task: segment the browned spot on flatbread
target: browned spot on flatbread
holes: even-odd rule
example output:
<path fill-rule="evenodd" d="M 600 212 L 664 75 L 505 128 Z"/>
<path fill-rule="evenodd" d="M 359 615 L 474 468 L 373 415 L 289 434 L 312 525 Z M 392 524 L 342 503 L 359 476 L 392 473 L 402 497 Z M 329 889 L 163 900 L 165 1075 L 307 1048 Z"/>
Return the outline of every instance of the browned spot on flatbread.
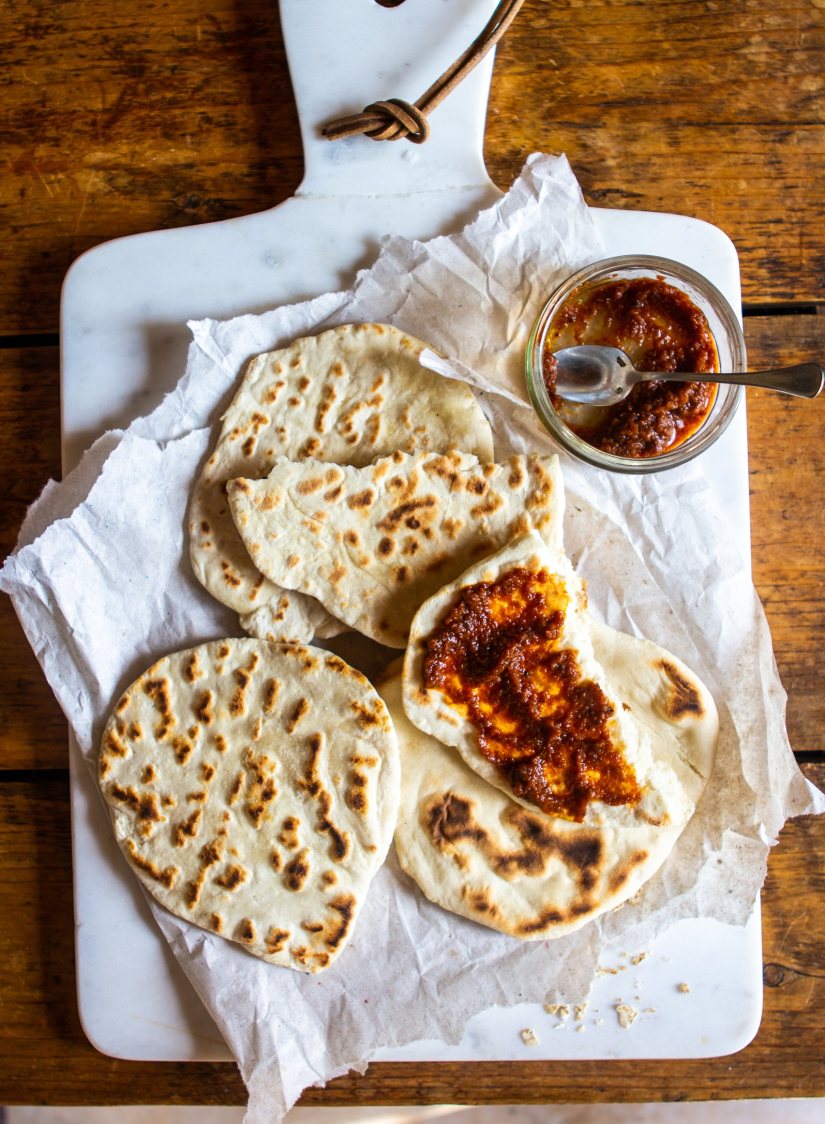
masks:
<path fill-rule="evenodd" d="M 225 833 L 220 833 L 217 837 L 202 847 L 199 854 L 200 866 L 195 878 L 187 884 L 185 899 L 186 904 L 190 909 L 197 905 L 208 870 L 222 859 L 226 845 Z"/>
<path fill-rule="evenodd" d="M 118 735 L 115 730 L 110 728 L 106 732 L 103 742 L 104 754 L 124 758 L 128 756 L 130 751 L 127 745 L 121 739 Z"/>
<path fill-rule="evenodd" d="M 223 918 L 219 913 L 214 912 L 210 915 L 209 926 L 215 933 L 220 934 L 222 931 L 224 923 Z"/>
<path fill-rule="evenodd" d="M 384 709 L 379 700 L 375 699 L 366 702 L 356 699 L 351 701 L 350 708 L 355 715 L 358 726 L 362 729 L 367 730 L 377 727 L 385 729 L 389 729 L 389 723 Z"/>
<path fill-rule="evenodd" d="M 248 776 L 245 792 L 244 807 L 250 819 L 257 829 L 268 816 L 270 807 L 277 798 L 278 791 L 275 781 L 277 762 L 263 753 L 257 755 L 248 746 L 243 755 L 243 763 Z"/>
<path fill-rule="evenodd" d="M 143 785 L 152 783 L 156 777 L 156 771 L 154 766 L 150 763 L 143 768 L 140 780 Z"/>
<path fill-rule="evenodd" d="M 335 862 L 343 862 L 348 856 L 350 852 L 350 839 L 348 833 L 341 831 L 330 818 L 332 806 L 332 799 L 325 790 L 320 792 L 317 798 L 319 811 L 316 828 L 319 832 L 328 835 L 330 842 L 329 855 Z"/>
<path fill-rule="evenodd" d="M 283 876 L 284 885 L 291 891 L 296 892 L 301 890 L 310 874 L 309 853 L 305 847 L 284 867 Z"/>
<path fill-rule="evenodd" d="M 177 847 L 182 847 L 191 839 L 195 838 L 199 830 L 203 812 L 202 808 L 196 808 L 187 818 L 173 827 L 172 832 L 172 838 L 173 844 Z"/>
<path fill-rule="evenodd" d="M 305 946 L 301 946 L 292 949 L 291 954 L 294 960 L 304 968 L 313 963 L 318 970 L 325 967 L 330 963 L 330 958 L 329 954 L 323 951 L 317 951 Z"/>
<path fill-rule="evenodd" d="M 190 655 L 184 669 L 184 676 L 189 683 L 193 683 L 205 673 L 199 663 L 199 659 L 197 650 Z"/>
<path fill-rule="evenodd" d="M 300 495 L 305 496 L 313 493 L 319 490 L 325 486 L 325 482 L 323 478 L 319 477 L 313 477 L 301 481 L 297 486 L 297 490 Z"/>
<path fill-rule="evenodd" d="M 648 858 L 648 852 L 641 850 L 635 852 L 631 855 L 618 866 L 616 870 L 612 872 L 608 880 L 608 887 L 611 893 L 617 892 L 625 884 L 632 874 L 636 867 L 644 863 Z"/>
<path fill-rule="evenodd" d="M 298 829 L 300 825 L 300 821 L 297 817 L 289 816 L 283 820 L 281 830 L 278 836 L 278 841 L 285 847 L 290 850 L 296 850 L 300 844 L 298 833 Z"/>
<path fill-rule="evenodd" d="M 144 692 L 152 701 L 160 716 L 160 720 L 155 727 L 155 736 L 161 741 L 175 723 L 175 719 L 171 702 L 171 686 L 168 680 L 164 678 L 153 678 L 145 681 L 143 687 Z"/>
<path fill-rule="evenodd" d="M 221 567 L 225 583 L 237 589 L 242 583 L 241 578 L 237 571 L 225 560 L 221 562 Z"/>
<path fill-rule="evenodd" d="M 290 931 L 280 929 L 275 926 L 271 926 L 265 938 L 265 950 L 267 954 L 271 956 L 280 952 L 289 939 L 291 935 Z"/>
<path fill-rule="evenodd" d="M 412 499 L 398 505 L 389 511 L 377 524 L 378 530 L 390 532 L 402 525 L 410 529 L 416 530 L 421 527 L 423 521 L 432 522 L 437 504 L 437 498 L 431 494 L 417 499 Z"/>
<path fill-rule="evenodd" d="M 193 708 L 193 712 L 198 720 L 207 726 L 211 725 L 214 720 L 214 695 L 211 690 L 207 690 L 198 697 Z"/>
<path fill-rule="evenodd" d="M 705 714 L 700 694 L 696 687 L 679 669 L 666 659 L 658 661 L 658 667 L 667 677 L 671 684 L 672 688 L 664 705 L 665 712 L 672 720 L 678 721 L 688 715 L 700 720 Z"/>
<path fill-rule="evenodd" d="M 246 772 L 240 771 L 236 776 L 235 780 L 227 795 L 227 802 L 230 806 L 234 805 L 240 795 L 246 781 Z"/>
<path fill-rule="evenodd" d="M 113 782 L 108 789 L 108 793 L 111 798 L 119 803 L 124 804 L 135 814 L 140 833 L 146 838 L 153 833 L 155 824 L 163 822 L 166 818 L 161 812 L 156 795 L 149 792 L 139 792 L 133 787 L 126 788 L 119 784 Z"/>
<path fill-rule="evenodd" d="M 236 668 L 233 674 L 237 686 L 229 705 L 230 714 L 235 718 L 246 714 L 246 690 L 259 661 L 258 654 L 253 652 L 246 668 Z"/>
<path fill-rule="evenodd" d="M 131 839 L 125 839 L 125 846 L 134 865 L 153 880 L 161 884 L 168 889 L 172 889 L 180 873 L 179 867 L 170 866 L 160 869 L 155 863 L 139 854 L 136 846 Z"/>
<path fill-rule="evenodd" d="M 293 733 L 302 719 L 307 715 L 310 709 L 310 703 L 306 698 L 302 697 L 295 703 L 292 710 L 286 720 L 285 725 L 287 733 Z"/>
<path fill-rule="evenodd" d="M 237 864 L 228 864 L 222 872 L 214 880 L 217 885 L 228 891 L 234 891 L 243 883 L 247 880 L 247 872 L 244 867 Z"/>
<path fill-rule="evenodd" d="M 249 918 L 244 918 L 238 925 L 235 935 L 237 940 L 241 943 L 246 944 L 251 944 L 255 942 L 256 938 L 256 931 L 253 921 Z"/>
<path fill-rule="evenodd" d="M 474 888 L 466 884 L 462 887 L 461 896 L 465 903 L 476 913 L 489 918 L 493 918 L 497 916 L 499 911 L 493 902 L 491 901 L 487 890 L 483 888 Z"/>
<path fill-rule="evenodd" d="M 368 488 L 352 495 L 346 501 L 347 505 L 350 509 L 355 510 L 371 506 L 375 498 L 375 493 L 373 489 Z"/>
<path fill-rule="evenodd" d="M 179 765 L 184 766 L 194 750 L 194 746 L 192 742 L 189 738 L 179 735 L 173 739 L 172 746 L 176 759 Z"/>
<path fill-rule="evenodd" d="M 278 692 L 282 688 L 278 679 L 267 679 L 263 691 L 263 707 L 266 714 L 271 714 L 275 707 L 275 702 L 278 697 Z"/>
<path fill-rule="evenodd" d="M 432 799 L 423 811 L 422 823 L 434 845 L 443 852 L 450 855 L 461 865 L 460 845 L 464 844 L 483 855 L 490 868 L 500 877 L 509 881 L 518 876 L 542 877 L 552 859 L 562 859 L 583 893 L 593 889 L 604 866 L 603 844 L 598 832 L 582 831 L 574 837 L 556 832 L 544 821 L 520 806 L 512 805 L 502 816 L 502 822 L 516 831 L 521 845 L 517 848 L 500 848 L 474 817 L 472 802 L 451 792 Z"/>

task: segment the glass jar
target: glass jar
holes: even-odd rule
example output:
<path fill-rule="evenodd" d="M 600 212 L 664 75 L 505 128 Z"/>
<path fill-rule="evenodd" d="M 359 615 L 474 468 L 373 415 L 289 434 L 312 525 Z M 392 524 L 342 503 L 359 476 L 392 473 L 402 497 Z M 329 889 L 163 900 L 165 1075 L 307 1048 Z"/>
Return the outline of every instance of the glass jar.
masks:
<path fill-rule="evenodd" d="M 530 399 L 544 427 L 566 450 L 587 463 L 621 473 L 638 474 L 664 470 L 685 463 L 705 450 L 719 437 L 731 421 L 743 394 L 743 387 L 720 384 L 707 416 L 700 426 L 680 443 L 656 455 L 641 457 L 622 456 L 600 450 L 571 429 L 553 405 L 544 379 L 544 358 L 547 339 L 562 311 L 576 292 L 613 281 L 643 278 L 659 280 L 680 290 L 705 317 L 718 357 L 718 372 L 746 371 L 745 341 L 739 319 L 721 292 L 702 275 L 678 262 L 653 256 L 616 256 L 587 266 L 570 277 L 553 293 L 539 314 L 529 337 L 526 356 L 526 379 Z M 613 407 L 587 407 L 593 411 Z M 582 342 L 595 342 L 585 335 Z"/>

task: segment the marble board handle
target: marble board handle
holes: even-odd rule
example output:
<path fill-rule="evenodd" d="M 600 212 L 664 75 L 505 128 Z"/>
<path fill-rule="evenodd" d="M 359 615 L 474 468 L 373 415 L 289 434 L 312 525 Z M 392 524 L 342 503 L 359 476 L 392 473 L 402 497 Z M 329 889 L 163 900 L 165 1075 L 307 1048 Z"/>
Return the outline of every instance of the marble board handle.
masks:
<path fill-rule="evenodd" d="M 492 50 L 431 115 L 431 134 L 426 143 L 417 146 L 405 141 L 377 142 L 363 136 L 329 142 L 320 133 L 326 121 L 359 110 L 371 102 L 396 96 L 413 102 L 467 47 L 492 15 L 497 0 L 409 0 L 390 7 L 373 0 L 280 0 L 281 21 L 304 147 L 305 172 L 298 196 L 403 194 L 471 187 L 490 184 L 483 159 L 484 124 L 494 55 Z"/>

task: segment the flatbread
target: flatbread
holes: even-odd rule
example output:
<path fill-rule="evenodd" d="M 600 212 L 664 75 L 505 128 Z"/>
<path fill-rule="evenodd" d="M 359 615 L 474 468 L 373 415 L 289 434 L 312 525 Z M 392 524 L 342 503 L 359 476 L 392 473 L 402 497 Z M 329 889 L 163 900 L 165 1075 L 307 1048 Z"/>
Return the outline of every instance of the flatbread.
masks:
<path fill-rule="evenodd" d="M 266 961 L 305 972 L 316 972 L 331 965 L 348 941 L 372 878 L 384 860 L 394 828 L 399 794 L 399 769 L 396 742 L 386 707 L 365 678 L 336 656 L 315 648 L 247 639 L 231 639 L 206 644 L 162 658 L 129 687 L 114 708 L 103 735 L 99 760 L 99 781 L 119 843 L 137 877 L 163 906 L 186 920 L 236 942 Z"/>
<path fill-rule="evenodd" d="M 669 754 L 660 753 L 661 721 L 649 722 L 615 689 L 640 649 L 629 637 L 609 647 L 610 663 L 606 666 L 594 653 L 593 624 L 586 609 L 585 589 L 566 556 L 531 532 L 471 568 L 423 604 L 414 619 L 404 663 L 404 710 L 412 723 L 444 744 L 455 747 L 473 771 L 526 808 L 579 820 L 587 826 L 629 828 L 645 823 L 658 827 L 683 823 L 690 804 L 683 782 L 674 774 Z M 573 769 L 582 771 L 575 778 L 528 766 L 517 760 L 524 749 L 515 733 L 508 743 L 506 707 L 500 703 L 487 712 L 503 731 L 503 765 L 481 751 L 479 729 L 462 701 L 451 700 L 442 688 L 425 685 L 425 665 L 436 631 L 468 588 L 522 572 L 549 576 L 556 607 L 564 613 L 562 630 L 554 641 L 543 641 L 531 651 L 572 654 L 578 666 L 577 678 L 561 688 L 539 668 L 530 671 L 535 711 L 553 734 L 553 761 L 565 761 L 567 752 Z M 717 725 L 715 706 L 708 690 L 674 660 L 673 678 L 646 683 L 650 691 L 683 690 L 691 722 L 691 737 L 699 741 L 699 757 L 715 744 Z M 565 715 L 557 719 L 559 692 L 575 699 L 575 691 L 590 691 L 595 683 L 610 713 L 597 752 L 604 755 L 595 762 L 587 729 L 588 711 L 580 723 L 582 736 L 574 720 L 572 736 Z M 628 770 L 631 782 L 619 803 L 609 802 L 610 770 Z M 550 801 L 544 802 L 518 789 L 524 779 L 548 776 Z M 552 805 L 557 793 L 562 804 L 571 791 L 583 794 L 583 809 L 571 814 Z M 603 798 L 588 798 L 587 789 L 603 770 L 606 779 Z M 503 662 L 506 690 L 509 663 Z M 478 656 L 473 656 L 473 668 L 479 667 Z M 496 660 L 504 659 L 496 648 Z M 497 753 L 496 743 L 487 748 Z"/>
<path fill-rule="evenodd" d="M 232 515 L 244 544 L 261 572 L 274 582 L 317 598 L 333 616 L 382 644 L 404 648 L 414 614 L 422 602 L 481 555 L 490 554 L 516 535 L 535 527 L 549 544 L 561 545 L 564 495 L 557 457 L 515 456 L 502 464 L 484 463 L 467 453 L 395 453 L 363 468 L 279 460 L 265 480 L 230 480 L 227 493 Z"/>
<path fill-rule="evenodd" d="M 458 752 L 411 724 L 403 708 L 401 675 L 397 673 L 378 686 L 395 726 L 401 757 L 401 803 L 394 844 L 401 865 L 431 901 L 450 911 L 522 940 L 562 937 L 632 897 L 666 860 L 694 810 L 713 768 L 717 723 L 715 706 L 703 686 L 679 660 L 653 643 L 633 638 L 594 622 L 592 632 L 597 659 L 610 670 L 611 685 L 648 731 L 662 763 L 676 776 L 684 796 L 679 815 L 662 825 L 642 824 L 631 827 L 589 826 L 530 810 L 487 782 L 465 764 Z"/>
<path fill-rule="evenodd" d="M 342 631 L 318 604 L 300 594 L 289 594 L 263 578 L 252 563 L 237 534 L 229 514 L 224 487 L 227 480 L 241 476 L 251 479 L 265 477 L 278 457 L 363 465 L 397 449 L 409 452 L 461 449 L 489 462 L 493 455 L 492 431 L 469 386 L 456 380 L 446 379 L 420 366 L 418 358 L 426 344 L 386 324 L 350 324 L 294 341 L 289 347 L 252 358 L 236 396 L 224 416 L 220 436 L 195 488 L 189 511 L 190 555 L 195 574 L 213 596 L 242 615 L 242 625 L 263 638 L 305 640 Z"/>

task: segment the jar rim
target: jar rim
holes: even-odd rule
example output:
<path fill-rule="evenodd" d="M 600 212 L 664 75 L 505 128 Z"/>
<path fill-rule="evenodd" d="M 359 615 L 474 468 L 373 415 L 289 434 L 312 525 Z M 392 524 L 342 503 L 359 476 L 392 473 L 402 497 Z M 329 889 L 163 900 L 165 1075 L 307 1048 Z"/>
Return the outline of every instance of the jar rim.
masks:
<path fill-rule="evenodd" d="M 724 294 L 703 274 L 675 260 L 652 255 L 620 255 L 596 261 L 574 272 L 558 285 L 543 306 L 531 329 L 525 355 L 525 373 L 529 398 L 542 425 L 563 448 L 586 463 L 620 473 L 637 475 L 661 471 L 687 463 L 714 443 L 730 423 L 744 395 L 743 387 L 720 383 L 710 414 L 696 432 L 674 448 L 656 456 L 641 458 L 623 457 L 600 450 L 580 437 L 564 423 L 552 404 L 544 382 L 543 363 L 546 337 L 556 311 L 575 290 L 584 284 L 632 275 L 645 276 L 654 275 L 682 289 L 705 314 L 720 357 L 720 369 L 746 370 L 745 342 L 740 321 Z"/>

